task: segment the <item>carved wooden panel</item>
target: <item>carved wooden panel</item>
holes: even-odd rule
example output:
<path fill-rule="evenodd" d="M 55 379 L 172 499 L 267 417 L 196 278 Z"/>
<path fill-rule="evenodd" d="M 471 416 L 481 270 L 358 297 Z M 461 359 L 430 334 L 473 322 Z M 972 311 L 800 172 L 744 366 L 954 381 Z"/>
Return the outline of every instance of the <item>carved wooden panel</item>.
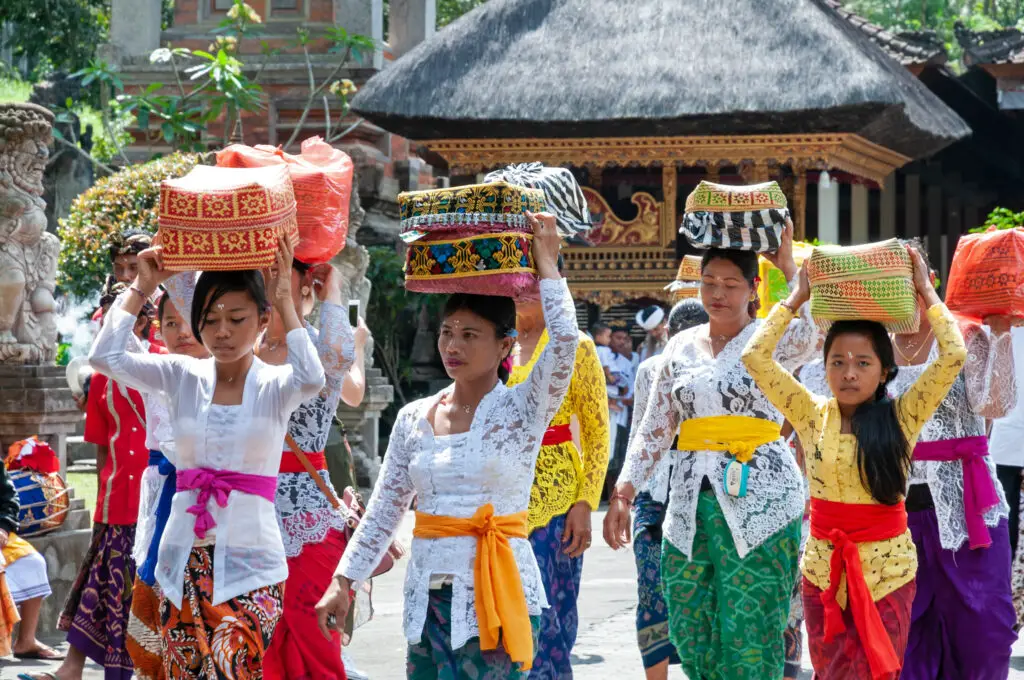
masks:
<path fill-rule="evenodd" d="M 632 196 L 631 201 L 638 209 L 638 214 L 634 219 L 626 221 L 617 217 L 603 197 L 597 191 L 585 186 L 583 190 L 586 197 L 592 223 L 596 226 L 586 237 L 594 246 L 621 246 L 660 245 L 661 215 L 661 204 L 650 194 L 641 191 Z"/>

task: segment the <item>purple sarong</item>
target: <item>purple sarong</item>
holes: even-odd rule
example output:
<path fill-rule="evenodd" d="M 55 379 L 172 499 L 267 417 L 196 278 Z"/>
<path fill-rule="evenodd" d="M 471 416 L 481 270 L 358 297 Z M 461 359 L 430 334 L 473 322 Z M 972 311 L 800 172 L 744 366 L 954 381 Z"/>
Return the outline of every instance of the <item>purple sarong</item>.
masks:
<path fill-rule="evenodd" d="M 1017 637 L 1013 627 L 1016 621 L 1010 586 L 1010 552 L 1007 522 L 1004 518 L 996 527 L 990 528 L 991 547 L 971 550 L 967 545 L 955 551 L 942 549 L 935 509 L 908 512 L 908 524 L 918 553 L 917 592 L 913 603 L 910 634 L 900 680 L 934 680 L 938 678 L 962 678 L 974 680 L 1004 680 L 1008 677 L 1011 648 Z"/>
<path fill-rule="evenodd" d="M 130 680 L 133 676 L 133 664 L 126 648 L 127 632 L 136 567 L 132 554 L 136 525 L 109 525 L 98 523 L 94 525 L 92 541 L 59 620 L 58 628 L 68 633 L 68 643 L 82 652 L 90 659 L 104 667 L 104 680 Z"/>

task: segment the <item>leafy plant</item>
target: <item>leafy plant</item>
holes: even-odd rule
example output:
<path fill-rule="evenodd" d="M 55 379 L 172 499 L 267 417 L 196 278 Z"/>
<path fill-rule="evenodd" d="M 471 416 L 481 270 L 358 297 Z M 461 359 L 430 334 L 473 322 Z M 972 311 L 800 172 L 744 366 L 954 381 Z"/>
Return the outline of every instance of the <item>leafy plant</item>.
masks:
<path fill-rule="evenodd" d="M 157 206 L 160 182 L 165 179 L 183 176 L 201 161 L 197 154 L 174 154 L 148 163 L 130 166 L 111 176 L 100 179 L 89 189 L 79 195 L 72 205 L 69 216 L 61 221 L 59 229 L 62 245 L 58 263 L 58 284 L 63 291 L 80 298 L 93 298 L 102 286 L 109 267 L 107 252 L 109 238 L 112 234 L 134 227 L 154 234 L 157 226 Z"/>
<path fill-rule="evenodd" d="M 15 57 L 26 56 L 30 62 L 46 64 L 47 68 L 76 70 L 83 67 L 94 57 L 97 46 L 106 42 L 109 28 L 109 0 L 4 0 L 0 5 L 0 25 L 8 23 L 14 26 L 3 46 L 12 50 Z"/>
<path fill-rule="evenodd" d="M 999 207 L 993 210 L 986 219 L 985 223 L 981 226 L 970 230 L 970 233 L 982 233 L 993 227 L 999 230 L 1011 229 L 1018 227 L 1024 227 L 1024 212 L 1016 213 L 1006 208 Z"/>

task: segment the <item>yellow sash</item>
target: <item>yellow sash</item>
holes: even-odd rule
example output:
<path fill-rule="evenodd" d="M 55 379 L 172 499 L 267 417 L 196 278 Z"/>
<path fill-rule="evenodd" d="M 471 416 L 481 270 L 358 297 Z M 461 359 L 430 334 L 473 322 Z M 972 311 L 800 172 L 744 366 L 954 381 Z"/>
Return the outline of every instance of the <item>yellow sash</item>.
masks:
<path fill-rule="evenodd" d="M 534 655 L 531 624 L 518 567 L 508 538 L 528 538 L 528 517 L 526 511 L 507 516 L 495 516 L 493 505 L 487 504 L 478 509 L 472 518 L 468 519 L 434 515 L 417 512 L 413 536 L 417 538 L 431 539 L 461 536 L 477 536 L 477 550 L 474 573 L 475 606 L 479 627 L 481 650 L 496 650 L 500 631 L 504 646 L 512 661 L 521 663 L 522 671 L 531 669 Z"/>
<path fill-rule="evenodd" d="M 680 426 L 677 448 L 683 451 L 694 451 L 707 450 L 731 452 L 739 463 L 748 463 L 758 447 L 776 440 L 781 436 L 781 429 L 778 424 L 762 419 L 745 416 L 727 415 L 696 418 L 684 421 Z"/>
<path fill-rule="evenodd" d="M 37 551 L 25 540 L 12 532 L 9 536 L 8 542 L 2 551 L 3 558 L 7 565 L 9 565 L 18 560 Z"/>

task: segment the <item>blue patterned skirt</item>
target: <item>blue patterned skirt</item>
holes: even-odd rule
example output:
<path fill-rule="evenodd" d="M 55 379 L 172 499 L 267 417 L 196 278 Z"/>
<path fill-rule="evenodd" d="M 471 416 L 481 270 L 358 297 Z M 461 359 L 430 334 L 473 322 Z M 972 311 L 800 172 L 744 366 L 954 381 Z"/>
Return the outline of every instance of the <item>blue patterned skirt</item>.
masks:
<path fill-rule="evenodd" d="M 638 603 L 636 619 L 638 642 L 644 667 L 651 668 L 667 660 L 672 664 L 679 664 L 680 660 L 675 648 L 669 638 L 668 609 L 663 595 L 660 574 L 662 535 L 662 526 L 665 516 L 665 505 L 654 501 L 648 493 L 639 493 L 634 502 L 633 547 L 638 577 Z"/>

